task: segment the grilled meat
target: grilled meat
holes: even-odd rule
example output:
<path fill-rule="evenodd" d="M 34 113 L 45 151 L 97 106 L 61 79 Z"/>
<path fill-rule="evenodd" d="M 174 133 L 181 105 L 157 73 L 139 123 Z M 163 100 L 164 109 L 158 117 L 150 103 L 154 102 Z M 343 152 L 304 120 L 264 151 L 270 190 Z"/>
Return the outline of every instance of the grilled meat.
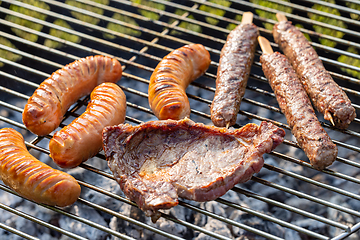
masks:
<path fill-rule="evenodd" d="M 292 132 L 296 139 L 299 145 L 305 152 L 311 163 L 314 168 L 321 170 L 330 165 L 335 161 L 338 152 L 337 148 L 319 122 L 309 99 L 304 88 L 294 70 L 286 57 L 278 52 L 270 54 L 263 54 L 260 58 L 263 71 L 271 86 L 275 94 L 281 110 L 285 115 Z"/>
<path fill-rule="evenodd" d="M 91 99 L 84 113 L 59 131 L 55 133 L 49 144 L 50 155 L 51 157 L 57 165 L 63 168 L 73 168 L 79 165 L 83 162 L 97 154 L 102 148 L 102 131 L 104 127 L 122 123 L 125 121 L 126 107 L 126 97 L 124 93 L 117 84 L 109 82 L 105 82 L 96 87 L 91 93 L 90 97 Z"/>
<path fill-rule="evenodd" d="M 122 77 L 122 68 L 120 63 L 115 59 L 105 56 L 97 55 L 79 59 L 54 72 L 49 78 L 42 82 L 29 99 L 25 107 L 22 115 L 25 126 L 33 133 L 41 136 L 49 134 L 59 126 L 62 120 L 64 115 L 70 106 L 76 102 L 79 98 L 91 93 L 96 86 L 104 82 L 116 82 Z"/>
<path fill-rule="evenodd" d="M 236 184 L 250 179 L 253 174 L 259 172 L 264 163 L 263 154 L 271 151 L 282 142 L 285 134 L 284 130 L 268 122 L 262 122 L 260 126 L 253 124 L 248 124 L 241 129 L 232 130 L 196 123 L 186 118 L 182 120 L 167 120 L 147 122 L 136 126 L 132 126 L 128 124 L 106 127 L 103 132 L 103 142 L 105 155 L 109 166 L 125 195 L 137 203 L 140 208 L 150 216 L 156 214 L 157 210 L 170 208 L 178 204 L 178 196 L 197 201 L 206 201 L 215 199 L 223 195 Z"/>
<path fill-rule="evenodd" d="M 332 78 L 330 74 L 327 72 L 313 47 L 309 43 L 303 34 L 294 26 L 288 21 L 281 21 L 273 27 L 273 33 L 274 39 L 291 63 L 299 77 L 306 91 L 317 110 L 323 114 L 325 119 L 330 121 L 337 127 L 343 129 L 347 128 L 350 123 L 356 118 L 355 108 L 351 104 L 349 99 L 345 93 Z"/>
<path fill-rule="evenodd" d="M 256 26 L 251 23 L 242 24 L 233 29 L 228 36 L 226 43 L 223 47 L 221 52 L 219 64 L 217 72 L 216 89 L 213 101 L 211 107 L 211 119 L 215 126 L 222 127 L 227 127 L 235 124 L 240 107 L 241 101 L 245 93 L 245 90 L 249 76 L 257 44 L 257 37 L 259 36 L 259 32 Z"/>
<path fill-rule="evenodd" d="M 42 203 L 54 206 L 64 207 L 72 204 L 79 198 L 82 189 L 74 177 L 64 172 L 54 169 L 32 156 L 27 149 L 22 134 L 11 128 L 4 128 L 0 130 L 0 176 L 2 181 L 21 196 L 29 199 L 38 203 Z"/>
<path fill-rule="evenodd" d="M 148 99 L 150 107 L 158 119 L 162 120 L 171 119 L 178 120 L 190 116 L 190 106 L 188 98 L 186 94 L 186 89 L 190 83 L 205 73 L 209 66 L 211 61 L 209 52 L 200 44 L 189 44 L 173 51 L 163 58 L 161 62 L 157 66 L 151 76 L 148 91 Z"/>

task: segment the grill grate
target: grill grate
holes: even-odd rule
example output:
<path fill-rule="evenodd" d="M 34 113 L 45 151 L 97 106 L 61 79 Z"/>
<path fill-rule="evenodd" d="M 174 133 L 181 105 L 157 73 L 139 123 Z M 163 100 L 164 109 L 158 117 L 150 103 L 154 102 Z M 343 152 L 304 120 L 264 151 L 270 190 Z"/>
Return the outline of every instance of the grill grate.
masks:
<path fill-rule="evenodd" d="M 58 1 L 48 0 L 28 1 L 2 0 L 0 9 L 0 61 L 3 65 L 0 69 L 0 127 L 11 127 L 17 129 L 25 136 L 27 147 L 39 159 L 55 167 L 49 156 L 48 143 L 52 135 L 39 137 L 28 132 L 21 121 L 21 114 L 26 101 L 41 82 L 53 72 L 76 59 L 90 55 L 101 54 L 117 58 L 123 66 L 123 76 L 119 83 L 127 97 L 127 123 L 136 124 L 155 119 L 147 103 L 147 87 L 151 73 L 163 56 L 174 49 L 190 43 L 202 43 L 211 54 L 212 61 L 208 72 L 189 86 L 188 93 L 192 109 L 191 119 L 210 125 L 210 105 L 214 94 L 216 71 L 221 49 L 230 30 L 226 27 L 240 24 L 239 18 L 246 10 L 255 13 L 254 22 L 259 28 L 261 35 L 272 41 L 271 31 L 265 25 L 277 22 L 270 17 L 279 10 L 268 7 L 270 3 L 286 13 L 287 18 L 300 27 L 303 33 L 308 35 L 330 73 L 348 95 L 360 116 L 360 100 L 360 70 L 359 63 L 360 36 L 358 32 L 360 8 L 354 1 L 338 1 L 334 4 L 326 2 L 306 0 L 290 2 L 270 0 L 266 6 L 262 6 L 263 1 L 206 1 L 202 0 L 180 1 L 127 1 L 123 0 L 101 1 L 76 0 Z M 142 234 L 149 233 L 155 239 L 162 237 L 170 239 L 202 239 L 206 236 L 218 239 L 295 239 L 290 236 L 298 236 L 304 239 L 343 239 L 349 237 L 357 240 L 357 232 L 360 227 L 360 198 L 358 189 L 360 168 L 360 120 L 358 116 L 347 130 L 338 130 L 328 124 L 319 116 L 322 124 L 339 148 L 339 155 L 334 165 L 320 172 L 313 169 L 293 139 L 285 119 L 279 109 L 272 91 L 261 71 L 258 49 L 256 54 L 245 96 L 242 102 L 236 127 L 240 127 L 249 122 L 269 121 L 286 130 L 287 134 L 284 143 L 271 153 L 266 155 L 264 168 L 247 183 L 236 185 L 229 194 L 210 203 L 218 204 L 211 208 L 207 204 L 182 200 L 175 209 L 189 217 L 179 217 L 171 211 L 163 211 L 160 218 L 164 224 L 172 224 L 186 229 L 183 234 L 174 233 L 171 229 L 144 220 L 134 204 L 124 197 L 118 189 L 96 184 L 92 178 L 100 179 L 100 183 L 110 182 L 112 187 L 117 185 L 108 169 L 102 152 L 77 168 L 67 171 L 77 179 L 84 193 L 74 205 L 65 209 L 36 204 L 22 198 L 0 182 L 0 206 L 2 210 L 0 228 L 14 236 L 30 239 L 39 239 L 30 232 L 12 224 L 10 220 L 16 218 L 23 219 L 55 238 L 68 237 L 75 239 L 96 238 L 46 217 L 31 214 L 23 205 L 27 204 L 70 225 L 82 224 L 104 233 L 100 239 L 136 239 L 146 235 L 131 235 L 122 229 L 112 227 L 110 220 L 128 224 Z M 84 96 L 67 112 L 61 128 L 82 113 L 89 98 Z M 211 230 L 206 225 L 211 219 L 216 220 L 228 228 L 228 232 Z M 345 28 L 318 21 L 310 14 L 315 14 L 345 24 Z M 108 221 L 102 223 L 88 216 L 85 209 L 94 211 Z M 251 221 L 229 217 L 232 212 L 246 215 Z M 333 7 L 333 13 L 324 13 L 314 6 Z M 299 221 L 291 222 L 285 216 L 297 216 Z M 115 206 L 131 207 L 131 214 Z M 329 32 L 319 33 L 316 27 L 327 28 Z M 256 208 L 257 204 L 250 205 L 249 200 L 267 208 Z M 222 206 L 228 213 L 219 212 L 217 206 Z M 271 222 L 274 230 L 261 224 Z M 231 200 L 235 194 L 241 201 Z M 192 219 L 201 216 L 202 222 Z M 313 224 L 305 225 L 303 221 L 309 221 Z M 342 58 L 347 58 L 349 62 L 343 63 Z M 242 235 L 235 234 L 237 227 Z M 278 50 L 277 45 L 272 43 L 273 48 Z M 303 205 L 314 206 L 307 209 Z M 318 225 L 325 226 L 319 230 Z"/>

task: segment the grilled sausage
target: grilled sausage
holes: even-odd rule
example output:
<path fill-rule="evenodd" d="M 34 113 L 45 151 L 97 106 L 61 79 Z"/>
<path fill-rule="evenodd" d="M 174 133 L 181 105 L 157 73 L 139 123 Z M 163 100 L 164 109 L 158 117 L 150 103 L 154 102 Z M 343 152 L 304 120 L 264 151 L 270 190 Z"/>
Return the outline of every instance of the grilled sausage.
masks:
<path fill-rule="evenodd" d="M 163 58 L 157 66 L 151 76 L 148 91 L 148 98 L 150 107 L 158 119 L 162 120 L 169 119 L 179 120 L 190 116 L 190 106 L 185 90 L 191 82 L 205 73 L 209 66 L 211 61 L 209 52 L 200 44 L 189 44 L 173 51 Z"/>
<path fill-rule="evenodd" d="M 24 140 L 21 134 L 15 130 L 10 128 L 4 128 L 0 130 L 0 172 L 2 180 L 4 183 L 20 195 L 36 202 L 61 207 L 67 206 L 73 204 L 79 197 L 81 190 L 80 186 L 74 178 L 68 174 L 52 168 L 38 160 L 29 153 L 24 142 Z"/>
<path fill-rule="evenodd" d="M 263 71 L 273 90 L 281 110 L 284 114 L 293 134 L 297 140 L 298 144 L 304 151 L 314 168 L 321 170 L 330 165 L 335 161 L 338 152 L 337 147 L 332 141 L 318 120 L 308 96 L 296 73 L 286 57 L 278 52 L 273 53 L 265 52 L 265 50 L 260 59 Z M 259 39 L 260 45 L 264 44 L 264 38 Z"/>
<path fill-rule="evenodd" d="M 117 60 L 104 56 L 98 55 L 83 58 L 69 64 L 53 73 L 49 78 L 44 81 L 29 99 L 23 111 L 23 122 L 28 129 L 35 134 L 42 136 L 50 133 L 59 126 L 67 109 L 81 97 L 90 94 L 93 89 L 98 85 L 104 82 L 116 82 L 122 77 L 122 69 L 120 64 Z"/>
<path fill-rule="evenodd" d="M 126 109 L 126 97 L 125 95 L 119 86 L 113 83 L 102 83 L 94 89 L 91 95 L 91 100 L 84 113 L 73 121 L 67 126 L 55 133 L 49 144 L 50 155 L 56 164 L 63 168 L 73 168 L 79 165 L 83 162 L 97 154 L 102 147 L 102 131 L 104 127 L 112 125 L 117 125 L 125 121 Z"/>
<path fill-rule="evenodd" d="M 231 31 L 227 38 L 226 44 L 222 48 L 217 74 L 215 95 L 211 107 L 211 119 L 214 125 L 220 127 L 227 127 L 235 124 L 240 107 L 241 101 L 244 95 L 254 56 L 257 45 L 257 37 L 259 36 L 259 32 L 256 26 L 251 23 L 252 19 L 252 13 L 244 13 L 243 20 L 241 24 Z M 245 14 L 251 14 L 251 22 L 243 22 L 247 15 Z"/>
<path fill-rule="evenodd" d="M 288 21 L 281 21 L 273 27 L 273 34 L 275 42 L 278 43 L 280 48 L 290 61 L 297 73 L 306 91 L 317 110 L 323 114 L 325 119 L 331 121 L 337 128 L 346 129 L 351 122 L 355 119 L 356 115 L 355 109 L 346 94 L 331 77 L 324 67 L 316 52 L 302 33 Z"/>

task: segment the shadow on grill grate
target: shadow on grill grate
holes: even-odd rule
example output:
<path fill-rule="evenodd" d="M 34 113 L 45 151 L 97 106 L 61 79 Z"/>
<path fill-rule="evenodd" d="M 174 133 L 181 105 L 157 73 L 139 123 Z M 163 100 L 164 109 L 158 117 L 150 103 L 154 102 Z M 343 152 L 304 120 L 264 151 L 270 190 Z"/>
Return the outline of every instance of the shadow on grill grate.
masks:
<path fill-rule="evenodd" d="M 27 1 L 3 0 L 0 7 L 0 64 L 0 127 L 12 127 L 24 135 L 28 149 L 37 158 L 57 169 L 49 156 L 48 144 L 52 135 L 39 137 L 27 131 L 21 120 L 21 114 L 27 100 L 42 81 L 58 69 L 79 58 L 91 55 L 100 54 L 117 58 L 122 64 L 124 71 L 122 79 L 118 82 L 127 96 L 127 111 L 126 122 L 134 125 L 156 119 L 148 107 L 147 91 L 150 75 L 160 60 L 169 52 L 188 43 L 202 43 L 211 54 L 212 63 L 206 74 L 191 84 L 187 90 L 192 110 L 190 119 L 211 125 L 209 105 L 214 97 L 216 72 L 221 49 L 230 30 L 240 23 L 242 14 L 246 11 L 254 12 L 254 22 L 259 28 L 261 35 L 273 41 L 271 31 L 277 11 L 282 11 L 311 41 L 330 73 L 348 95 L 359 116 L 360 88 L 359 26 L 360 6 L 353 1 L 320 1 L 304 0 L 293 3 L 286 1 L 237 0 L 225 1 L 177 1 L 68 0 L 64 1 L 42 0 Z M 82 188 L 81 198 L 73 205 L 65 208 L 51 207 L 34 203 L 18 196 L 1 182 L 0 187 L 0 239 L 26 239 L 182 239 L 345 239 L 358 239 L 360 223 L 360 198 L 359 194 L 360 174 L 360 123 L 357 117 L 348 129 L 341 131 L 331 126 L 318 114 L 322 124 L 339 149 L 337 161 L 329 168 L 320 172 L 313 168 L 291 134 L 285 118 L 279 109 L 274 95 L 261 70 L 259 59 L 261 52 L 258 48 L 245 95 L 241 105 L 236 128 L 251 122 L 269 121 L 286 130 L 286 140 L 273 152 L 264 156 L 265 162 L 264 168 L 247 183 L 239 184 L 222 197 L 214 201 L 200 203 L 184 200 L 175 208 L 161 212 L 161 217 L 155 224 L 139 210 L 135 204 L 126 199 L 108 168 L 103 152 L 76 168 L 66 171 L 77 179 Z M 77 102 L 67 113 L 61 127 L 66 125 L 83 112 L 89 99 L 85 97 Z M 272 43 L 273 49 L 278 50 L 277 45 Z"/>

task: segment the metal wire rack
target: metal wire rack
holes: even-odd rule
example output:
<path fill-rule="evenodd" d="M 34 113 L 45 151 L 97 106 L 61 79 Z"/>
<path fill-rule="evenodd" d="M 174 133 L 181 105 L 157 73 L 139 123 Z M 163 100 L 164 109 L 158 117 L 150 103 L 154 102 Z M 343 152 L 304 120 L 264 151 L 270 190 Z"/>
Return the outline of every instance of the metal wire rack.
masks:
<path fill-rule="evenodd" d="M 157 64 L 168 52 L 189 43 L 202 43 L 211 54 L 212 61 L 208 72 L 189 86 L 188 93 L 192 109 L 191 118 L 196 121 L 211 124 L 209 107 L 215 90 L 216 70 L 221 49 L 231 28 L 240 23 L 240 18 L 245 11 L 254 12 L 254 22 L 259 28 L 260 34 L 273 41 L 271 31 L 266 25 L 276 23 L 272 15 L 280 10 L 308 36 L 330 73 L 348 95 L 359 116 L 360 89 L 359 49 L 360 34 L 358 33 L 360 8 L 356 1 L 335 1 L 331 2 L 306 0 L 296 1 L 249 1 L 235 0 L 218 2 L 201 0 L 181 1 L 133 1 L 117 0 L 107 1 L 71 0 L 63 1 L 46 0 L 28 1 L 2 0 L 0 7 L 0 63 L 0 127 L 13 127 L 25 135 L 28 149 L 40 159 L 49 159 L 48 143 L 51 136 L 39 137 L 28 132 L 21 121 L 21 114 L 26 101 L 39 84 L 53 72 L 76 59 L 90 55 L 100 54 L 117 58 L 123 66 L 123 76 L 119 83 L 127 97 L 127 123 L 136 124 L 155 119 L 147 103 L 147 87 L 150 76 Z M 275 161 L 265 163 L 264 168 L 247 183 L 236 185 L 231 192 L 314 222 L 324 224 L 326 228 L 337 230 L 321 232 L 283 219 L 273 212 L 260 210 L 222 197 L 214 201 L 234 211 L 238 211 L 296 232 L 304 239 L 344 239 L 355 235 L 360 227 L 360 195 L 357 189 L 360 182 L 360 148 L 358 144 L 360 137 L 360 121 L 358 116 L 347 130 L 338 130 L 319 117 L 324 127 L 340 150 L 335 165 L 320 172 L 314 169 L 303 155 L 292 137 L 285 119 L 279 109 L 272 91 L 261 71 L 259 60 L 261 49 L 257 49 L 245 97 L 242 102 L 236 127 L 240 127 L 249 122 L 269 121 L 286 130 L 286 139 L 280 147 L 267 156 Z M 95 202 L 83 193 L 75 205 L 87 207 L 153 233 L 156 239 L 161 236 L 170 239 L 185 239 L 194 238 L 200 234 L 217 239 L 232 239 L 220 232 L 209 230 L 201 224 L 177 216 L 165 211 L 161 213 L 162 220 L 188 228 L 188 234 L 180 236 L 130 215 Z M 75 176 L 82 188 L 97 195 L 136 208 L 135 204 L 122 195 L 95 184 L 81 176 L 88 174 L 115 182 L 113 176 L 107 169 L 104 155 L 100 152 L 97 156 L 80 166 L 83 174 L 77 174 L 77 169 L 67 171 Z M 181 200 L 178 208 L 222 222 L 231 228 L 240 228 L 246 233 L 251 233 L 252 239 L 285 239 L 273 231 L 226 217 L 197 203 Z M 73 222 L 79 222 L 106 233 L 110 238 L 135 239 L 133 237 L 86 217 L 70 208 L 60 208 L 32 203 L 56 214 L 63 216 Z M 87 239 L 83 236 L 61 227 L 56 223 L 35 217 L 18 207 L 0 202 L 0 207 L 5 213 L 22 218 L 48 229 L 58 237 L 65 236 L 75 239 Z M 304 209 L 296 202 L 286 201 L 292 198 L 304 199 L 325 212 L 331 210 L 351 216 L 353 220 L 345 222 L 336 217 L 314 213 L 309 209 Z M 77 102 L 65 116 L 62 127 L 81 114 L 88 101 L 86 97 Z M 6 223 L 0 223 L 0 228 L 12 234 L 27 239 L 38 239 L 30 234 Z M 253 190 L 252 185 L 260 186 L 283 193 L 283 198 L 274 198 Z M 265 178 L 263 171 L 272 174 L 273 179 L 282 178 L 292 182 L 299 182 L 301 187 L 294 188 Z M 0 194 L 19 195 L 0 183 Z M 344 24 L 339 26 L 320 21 L 322 16 Z M 342 203 L 332 202 L 332 196 L 340 196 L 345 199 Z M 332 185 L 333 181 L 344 182 L 348 185 Z M 326 7 L 332 7 L 332 13 L 322 11 Z M 327 32 L 318 32 L 316 27 L 329 30 Z M 343 204 L 355 200 L 353 205 Z M 277 50 L 277 45 L 272 41 L 273 48 Z M 296 167 L 287 168 L 289 164 Z M 347 63 L 340 59 L 348 59 Z"/>

